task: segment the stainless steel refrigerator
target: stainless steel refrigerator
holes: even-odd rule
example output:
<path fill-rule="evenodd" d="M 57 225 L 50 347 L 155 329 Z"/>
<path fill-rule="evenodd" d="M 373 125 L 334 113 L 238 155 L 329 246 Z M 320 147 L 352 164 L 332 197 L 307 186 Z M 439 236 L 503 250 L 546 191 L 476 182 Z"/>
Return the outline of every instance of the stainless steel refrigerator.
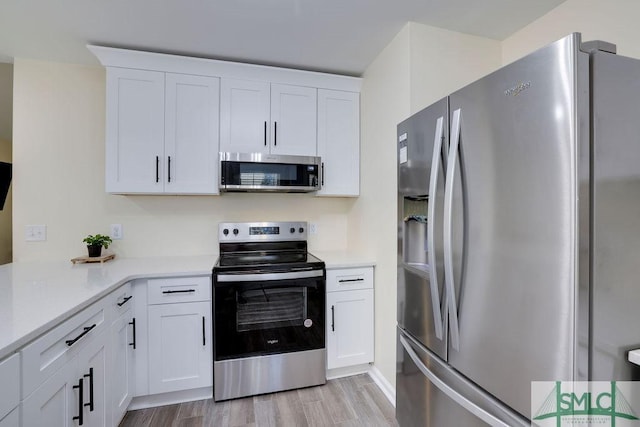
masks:
<path fill-rule="evenodd" d="M 640 347 L 640 61 L 615 55 L 615 46 L 601 42 L 582 43 L 578 32 L 541 49 L 461 89 L 398 125 L 398 339 L 396 393 L 396 416 L 400 426 L 528 426 L 531 422 L 531 381 L 640 380 L 639 368 L 627 361 L 628 350 Z"/>

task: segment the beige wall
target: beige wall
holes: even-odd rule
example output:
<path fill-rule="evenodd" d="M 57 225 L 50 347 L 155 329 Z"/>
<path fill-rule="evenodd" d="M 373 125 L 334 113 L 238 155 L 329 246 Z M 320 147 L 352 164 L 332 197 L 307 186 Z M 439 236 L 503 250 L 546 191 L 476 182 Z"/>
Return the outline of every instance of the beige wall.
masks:
<path fill-rule="evenodd" d="M 370 253 L 376 258 L 375 295 L 375 365 L 391 384 L 395 384 L 395 358 L 397 227 L 396 125 L 409 116 L 451 92 L 498 68 L 500 64 L 500 43 L 495 41 L 448 31 L 409 22 L 367 69 L 364 75 L 361 103 L 362 108 L 361 123 L 362 132 L 361 143 L 361 195 L 356 202 L 349 217 L 349 244 L 352 249 Z"/>
<path fill-rule="evenodd" d="M 12 85 L 13 77 L 13 64 L 0 63 L 0 140 L 8 141 L 12 141 L 12 133 L 13 89 Z"/>
<path fill-rule="evenodd" d="M 103 68 L 16 59 L 15 64 L 14 121 L 14 259 L 18 261 L 38 259 L 69 259 L 87 253 L 81 239 L 88 234 L 109 234 L 109 223 L 123 224 L 124 239 L 115 242 L 112 248 L 118 255 L 130 257 L 145 256 L 206 254 L 217 253 L 217 223 L 223 221 L 276 220 L 306 220 L 318 223 L 318 234 L 310 236 L 309 245 L 314 250 L 346 249 L 347 243 L 347 218 L 354 199 L 317 198 L 310 195 L 282 194 L 230 194 L 222 196 L 127 196 L 109 195 L 104 192 L 105 73 Z M 24 242 L 24 227 L 28 224 L 46 224 L 48 239 L 44 242 Z"/>
<path fill-rule="evenodd" d="M 13 100 L 13 64 L 0 63 L 0 161 L 12 163 L 12 122 Z M 11 186 L 3 209 L 0 213 L 0 264 L 4 264 L 12 261 L 12 186 Z"/>
<path fill-rule="evenodd" d="M 616 44 L 619 54 L 636 58 L 640 58 L 640 26 L 637 21 L 640 16 L 640 2 L 636 0 L 568 0 L 550 12 L 502 42 L 503 55 L 503 64 L 509 63 L 525 55 L 534 50 L 574 32 L 582 32 L 583 41 L 599 39 Z"/>
<path fill-rule="evenodd" d="M 0 265 L 8 263 L 12 261 L 12 186 L 10 186 L 9 190 L 3 210 L 0 211 Z M 0 161 L 10 163 L 12 162 L 12 146 L 11 141 L 0 139 Z"/>

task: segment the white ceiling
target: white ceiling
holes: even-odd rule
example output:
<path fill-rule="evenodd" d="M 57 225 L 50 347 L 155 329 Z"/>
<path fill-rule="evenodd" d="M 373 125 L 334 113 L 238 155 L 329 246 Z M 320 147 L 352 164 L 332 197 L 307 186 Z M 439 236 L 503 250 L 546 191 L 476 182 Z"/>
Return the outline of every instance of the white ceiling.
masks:
<path fill-rule="evenodd" d="M 356 75 L 360 75 L 407 21 L 412 21 L 452 30 L 502 40 L 566 0 L 0 0 L 0 61 L 20 57 L 75 63 L 98 64 L 84 45 L 93 44 L 189 55 Z"/>

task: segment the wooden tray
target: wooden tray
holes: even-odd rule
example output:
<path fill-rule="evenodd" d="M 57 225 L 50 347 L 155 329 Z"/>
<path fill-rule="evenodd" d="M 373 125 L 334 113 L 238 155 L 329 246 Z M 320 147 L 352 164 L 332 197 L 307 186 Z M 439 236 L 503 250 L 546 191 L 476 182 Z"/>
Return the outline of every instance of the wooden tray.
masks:
<path fill-rule="evenodd" d="M 81 263 L 96 263 L 98 262 L 103 263 L 112 259 L 115 258 L 115 254 L 111 253 L 112 254 L 106 254 L 99 257 L 90 257 L 86 256 L 78 257 L 71 259 L 72 264 Z"/>

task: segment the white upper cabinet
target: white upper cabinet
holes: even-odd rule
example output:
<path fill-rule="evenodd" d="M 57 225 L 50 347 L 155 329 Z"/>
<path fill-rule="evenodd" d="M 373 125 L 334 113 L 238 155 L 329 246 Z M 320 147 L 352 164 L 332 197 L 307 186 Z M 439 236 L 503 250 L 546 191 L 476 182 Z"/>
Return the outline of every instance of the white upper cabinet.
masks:
<path fill-rule="evenodd" d="M 271 154 L 316 156 L 317 106 L 317 89 L 306 87 L 277 84 L 271 84 L 271 117 L 272 125 Z"/>
<path fill-rule="evenodd" d="M 322 157 L 322 187 L 317 196 L 357 197 L 359 193 L 360 108 L 359 95 L 362 79 L 324 73 L 96 46 L 87 46 L 107 69 L 106 190 L 111 193 L 132 194 L 218 194 L 219 166 L 219 152 L 314 156 Z"/>
<path fill-rule="evenodd" d="M 317 194 L 323 196 L 359 196 L 360 146 L 360 114 L 359 93 L 352 92 L 318 89 L 318 155 L 322 160 L 322 188 Z"/>
<path fill-rule="evenodd" d="M 106 140 L 106 191 L 114 193 L 163 193 L 164 123 L 164 103 L 165 73 L 158 72 L 115 68 L 110 68 L 107 73 Z"/>
<path fill-rule="evenodd" d="M 216 194 L 218 190 L 218 164 L 219 78 L 167 73 L 166 78 L 165 107 L 165 148 L 166 164 L 165 191 L 174 194 Z"/>
<path fill-rule="evenodd" d="M 215 78 L 119 68 L 107 68 L 106 191 L 113 193 L 125 193 L 217 194 L 219 95 L 219 79 Z"/>
<path fill-rule="evenodd" d="M 221 113 L 220 151 L 225 152 L 260 153 L 269 153 L 270 145 L 270 85 L 266 82 L 240 80 L 223 78 L 221 82 Z"/>
<path fill-rule="evenodd" d="M 265 82 L 231 79 L 221 79 L 221 128 L 220 151 L 227 152 L 254 153 L 316 156 L 316 88 L 277 84 Z"/>

